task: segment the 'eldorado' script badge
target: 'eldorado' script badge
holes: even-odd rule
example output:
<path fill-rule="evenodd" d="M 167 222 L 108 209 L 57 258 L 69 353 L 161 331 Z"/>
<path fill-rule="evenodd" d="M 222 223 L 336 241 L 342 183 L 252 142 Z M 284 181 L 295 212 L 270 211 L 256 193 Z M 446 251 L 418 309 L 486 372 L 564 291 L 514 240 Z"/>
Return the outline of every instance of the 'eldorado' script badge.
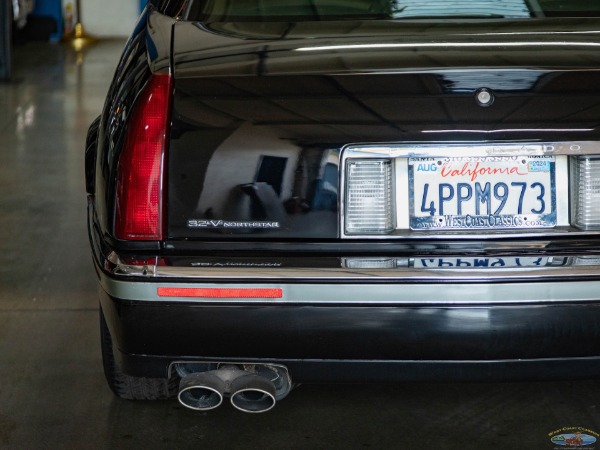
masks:
<path fill-rule="evenodd" d="M 277 229 L 281 227 L 280 222 L 262 221 L 236 221 L 214 220 L 188 220 L 188 228 L 198 228 L 221 229 Z"/>

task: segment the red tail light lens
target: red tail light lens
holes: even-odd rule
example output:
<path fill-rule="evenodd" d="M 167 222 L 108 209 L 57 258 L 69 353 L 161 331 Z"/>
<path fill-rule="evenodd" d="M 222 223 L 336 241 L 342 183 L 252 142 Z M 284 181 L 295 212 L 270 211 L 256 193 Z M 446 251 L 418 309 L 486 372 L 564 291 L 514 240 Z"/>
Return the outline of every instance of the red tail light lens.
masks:
<path fill-rule="evenodd" d="M 132 112 L 124 147 L 119 160 L 115 212 L 115 234 L 117 238 L 127 240 L 163 240 L 164 218 L 163 212 L 164 202 L 164 185 L 165 177 L 164 168 L 170 120 L 172 87 L 172 77 L 167 74 L 153 74 L 138 98 Z"/>

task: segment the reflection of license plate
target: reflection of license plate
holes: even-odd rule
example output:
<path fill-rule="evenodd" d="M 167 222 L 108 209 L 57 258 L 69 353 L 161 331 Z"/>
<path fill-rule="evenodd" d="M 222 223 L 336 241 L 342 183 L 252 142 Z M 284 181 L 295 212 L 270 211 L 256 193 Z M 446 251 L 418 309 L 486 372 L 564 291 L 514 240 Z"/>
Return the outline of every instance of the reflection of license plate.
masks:
<path fill-rule="evenodd" d="M 410 215 L 410 227 L 414 230 L 439 229 L 496 229 L 552 227 L 556 225 L 556 199 L 555 170 L 556 162 L 554 156 L 503 156 L 499 157 L 409 157 Z"/>
<path fill-rule="evenodd" d="M 492 269 L 526 267 L 543 267 L 551 264 L 552 260 L 547 257 L 498 257 L 484 258 L 462 257 L 460 258 L 415 258 L 414 263 L 414 267 L 420 269 L 471 269 L 475 268 Z"/>

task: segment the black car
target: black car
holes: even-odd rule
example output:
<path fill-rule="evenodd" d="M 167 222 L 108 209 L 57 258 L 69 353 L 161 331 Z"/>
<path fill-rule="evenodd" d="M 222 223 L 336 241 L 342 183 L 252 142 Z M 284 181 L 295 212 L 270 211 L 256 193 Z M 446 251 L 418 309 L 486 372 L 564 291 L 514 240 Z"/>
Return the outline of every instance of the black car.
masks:
<path fill-rule="evenodd" d="M 592 378 L 600 375 L 600 2 L 577 0 L 418 1 L 414 0 L 151 0 L 125 48 L 102 113 L 90 128 L 85 155 L 90 241 L 100 286 L 102 351 L 107 382 L 119 397 L 134 399 L 178 398 L 188 408 L 208 411 L 229 396 L 234 407 L 247 412 L 267 411 L 299 382 L 384 382 L 418 380 L 517 380 L 551 378 Z"/>

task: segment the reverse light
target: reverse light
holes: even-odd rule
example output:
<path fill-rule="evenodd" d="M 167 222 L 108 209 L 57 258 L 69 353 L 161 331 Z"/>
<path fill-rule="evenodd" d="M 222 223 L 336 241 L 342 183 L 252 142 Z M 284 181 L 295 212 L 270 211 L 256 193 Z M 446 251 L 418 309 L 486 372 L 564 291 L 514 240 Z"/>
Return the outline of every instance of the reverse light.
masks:
<path fill-rule="evenodd" d="M 580 157 L 574 158 L 572 162 L 572 184 L 571 188 L 572 196 L 571 200 L 572 204 L 572 224 L 576 227 L 585 230 L 593 230 L 600 229 L 600 157 Z"/>
<path fill-rule="evenodd" d="M 124 146 L 119 160 L 118 169 L 115 214 L 115 234 L 117 238 L 127 240 L 163 240 L 164 218 L 163 214 L 164 202 L 164 167 L 166 154 L 167 138 L 169 130 L 172 87 L 172 77 L 168 74 L 153 74 L 140 94 L 132 111 Z"/>
<path fill-rule="evenodd" d="M 345 228 L 346 234 L 383 234 L 391 232 L 394 228 L 393 173 L 391 159 L 358 159 L 354 160 L 350 159 L 346 165 Z"/>

